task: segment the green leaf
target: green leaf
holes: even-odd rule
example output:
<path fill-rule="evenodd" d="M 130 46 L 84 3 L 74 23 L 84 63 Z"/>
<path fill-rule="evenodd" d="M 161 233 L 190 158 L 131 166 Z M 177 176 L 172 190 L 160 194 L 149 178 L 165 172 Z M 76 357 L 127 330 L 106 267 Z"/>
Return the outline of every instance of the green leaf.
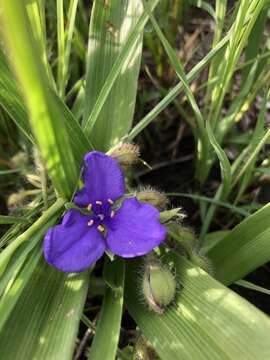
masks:
<path fill-rule="evenodd" d="M 23 290 L 27 284 L 32 274 L 36 268 L 37 264 L 40 259 L 42 252 L 40 247 L 36 247 L 31 253 L 28 259 L 24 261 L 27 254 L 30 250 L 28 245 L 29 248 L 25 247 L 27 251 L 23 250 L 20 255 L 17 250 L 16 254 L 16 259 L 13 263 L 13 258 L 11 264 L 5 273 L 1 278 L 0 285 L 0 294 L 2 294 L 0 301 L 0 331 L 4 331 L 6 322 L 11 313 L 15 306 Z M 5 290 L 2 295 L 3 288 Z M 40 233 L 39 236 L 40 241 Z"/>
<path fill-rule="evenodd" d="M 190 4 L 197 7 L 202 9 L 206 11 L 215 21 L 217 21 L 215 12 L 213 8 L 207 1 L 199 0 L 190 0 Z"/>
<path fill-rule="evenodd" d="M 106 150 L 112 145 L 118 142 L 130 129 L 134 111 L 142 46 L 142 39 L 143 29 L 148 19 L 146 13 L 142 13 L 142 5 L 140 0 L 115 2 L 109 2 L 107 6 L 102 2 L 96 0 L 92 11 L 90 27 L 85 100 L 84 129 L 87 135 L 91 140 L 96 148 Z M 159 0 L 152 0 L 150 6 L 152 10 L 155 7 Z"/>
<path fill-rule="evenodd" d="M 230 163 L 225 152 L 221 147 L 217 141 L 214 134 L 209 121 L 207 121 L 206 124 L 206 128 L 209 139 L 209 140 L 217 155 L 219 160 L 221 170 L 222 184 L 222 191 L 219 197 L 220 198 L 226 198 L 229 193 L 231 186 L 232 176 Z"/>
<path fill-rule="evenodd" d="M 245 52 L 245 61 L 250 61 L 248 60 L 254 59 L 260 54 L 260 50 L 261 42 L 262 41 L 266 23 L 268 12 L 268 6 L 265 6 L 265 7 L 261 12 L 256 21 L 250 35 L 248 39 L 248 43 Z M 245 67 L 242 73 L 242 83 L 246 83 L 244 82 L 247 81 L 252 65 L 251 63 L 249 66 Z"/>
<path fill-rule="evenodd" d="M 218 231 L 211 232 L 207 234 L 206 234 L 204 242 L 201 249 L 202 252 L 205 253 L 209 252 L 209 250 L 213 247 L 227 235 L 228 235 L 230 231 L 228 230 L 220 230 Z"/>
<path fill-rule="evenodd" d="M 127 139 L 132 140 L 148 125 L 180 94 L 184 87 L 182 82 L 179 82 L 174 88 L 170 90 L 166 96 L 142 119 L 139 122 L 130 132 Z M 189 83 L 196 78 L 196 77 L 208 64 L 215 56 L 217 56 L 227 43 L 229 39 L 229 33 L 218 43 L 214 49 L 213 49 L 197 64 L 194 67 L 186 76 Z"/>
<path fill-rule="evenodd" d="M 0 50 L 0 103 L 8 114 L 28 139 L 33 143 L 35 143 L 28 121 L 28 113 L 20 93 L 15 82 L 13 75 L 7 65 L 5 59 L 3 52 Z M 60 98 L 52 90 L 51 92 L 52 96 L 54 97 L 64 118 L 66 128 L 74 156 L 76 161 L 77 169 L 80 167 L 84 154 L 94 148 L 84 134 L 80 126 L 68 108 Z"/>
<path fill-rule="evenodd" d="M 159 38 L 167 54 L 171 64 L 174 70 L 181 81 L 182 82 L 184 91 L 188 101 L 193 111 L 196 121 L 197 125 L 195 129 L 194 128 L 195 133 L 198 137 L 197 141 L 199 142 L 197 148 L 198 158 L 203 162 L 202 158 L 203 159 L 206 153 L 206 151 L 209 142 L 205 128 L 204 121 L 203 117 L 192 92 L 189 86 L 187 78 L 182 64 L 176 54 L 174 50 L 164 35 L 157 22 L 155 18 L 148 7 L 147 3 L 143 0 L 144 7 Z"/>
<path fill-rule="evenodd" d="M 72 359 L 73 351 L 81 314 L 87 292 L 87 283 L 88 273 L 74 274 L 64 274 L 51 267 L 42 259 L 22 293 L 0 336 L 0 342 L 1 356 L 7 360 L 35 359 L 52 360 Z M 19 273 L 18 280 L 22 276 Z"/>
<path fill-rule="evenodd" d="M 27 111 L 24 104 L 22 101 L 21 93 L 20 95 L 12 75 L 6 63 L 2 49 L 0 47 L 0 102 L 3 107 L 16 124 L 27 138 L 34 144 L 34 139 L 28 121 L 28 116 Z"/>
<path fill-rule="evenodd" d="M 208 197 L 195 194 L 183 193 L 165 193 L 166 196 L 173 197 L 179 197 L 188 198 L 213 204 L 229 209 L 232 213 L 239 214 L 246 217 L 246 215 L 247 217 L 250 213 L 244 210 L 239 207 L 234 206 L 227 202 L 223 202 L 219 200 L 213 199 L 215 198 L 210 198 Z"/>
<path fill-rule="evenodd" d="M 28 222 L 29 220 L 25 218 L 21 217 L 9 216 L 4 215 L 0 215 L 0 224 L 12 224 L 20 222 Z"/>
<path fill-rule="evenodd" d="M 235 281 L 240 279 L 258 267 L 269 261 L 270 261 L 270 244 L 269 240 L 270 234 L 270 227 L 269 223 L 270 213 L 270 204 L 268 204 L 236 226 L 233 230 L 213 247 L 209 251 L 207 254 L 213 263 L 216 278 L 220 281 L 226 284 L 230 284 Z"/>
<path fill-rule="evenodd" d="M 67 83 L 69 78 L 69 73 L 68 75 L 69 68 L 71 49 L 73 35 L 74 31 L 76 14 L 77 12 L 78 0 L 71 0 L 69 3 L 68 15 L 66 20 L 67 24 L 66 33 L 66 40 L 61 37 L 65 34 L 62 34 L 63 28 L 62 29 L 63 24 L 59 22 L 58 24 L 58 28 L 60 32 L 58 32 L 59 37 L 58 38 L 58 54 L 61 56 L 58 59 L 58 72 L 59 92 L 60 96 L 64 95 Z M 62 17 L 61 8 L 63 5 L 62 0 L 57 2 L 57 10 L 60 11 Z M 60 17 L 62 22 L 63 19 Z"/>
<path fill-rule="evenodd" d="M 28 114 L 21 95 L 19 91 L 12 73 L 7 65 L 3 52 L 0 50 L 0 103 L 12 119 L 28 139 L 33 143 L 35 142 L 28 121 Z M 84 154 L 94 148 L 83 132 L 82 129 L 64 102 L 52 90 L 52 95 L 57 103 L 64 117 L 65 124 L 71 145 L 78 169 L 80 167 Z"/>
<path fill-rule="evenodd" d="M 239 280 L 235 282 L 237 283 L 236 284 L 245 288 L 259 292 L 265 294 L 270 295 L 270 290 L 263 287 L 257 285 L 245 280 Z"/>
<path fill-rule="evenodd" d="M 65 204 L 66 200 L 59 198 L 48 210 L 44 212 L 40 218 L 23 233 L 19 236 L 0 253 L 0 278 L 5 270 L 7 265 L 14 253 L 24 242 L 29 242 L 31 247 L 36 244 L 35 241 L 29 241 L 32 237 L 37 236 L 40 229 L 43 229 L 44 234 L 51 224 L 55 221 L 55 217 L 59 215 Z"/>
<path fill-rule="evenodd" d="M 265 133 L 264 128 L 264 123 L 266 114 L 267 106 L 268 101 L 270 97 L 270 89 L 265 95 L 260 108 L 259 114 L 254 132 L 249 144 L 248 149 L 250 153 L 250 156 L 246 157 L 245 162 L 242 167 L 238 169 L 234 180 L 233 185 L 239 181 L 241 186 L 240 185 L 239 194 L 237 194 L 237 199 L 240 199 L 244 191 L 248 185 L 250 181 L 252 174 L 256 164 L 257 157 L 260 151 L 263 147 L 268 141 L 270 136 L 270 132 L 268 129 Z"/>
<path fill-rule="evenodd" d="M 53 96 L 46 70 L 41 59 L 41 49 L 39 43 L 37 43 L 33 35 L 27 14 L 25 4 L 18 0 L 12 0 L 8 1 L 0 0 L 1 18 L 6 46 L 8 50 L 11 63 L 18 79 L 30 114 L 31 126 L 53 183 L 55 188 L 60 195 L 67 197 L 71 196 L 77 183 L 78 171 L 72 151 L 69 138 L 66 130 L 62 112 Z"/>
<path fill-rule="evenodd" d="M 102 307 L 94 339 L 89 354 L 89 360 L 115 360 L 117 348 L 120 332 L 120 328 L 122 315 L 123 297 L 123 291 L 125 272 L 125 264 L 123 259 L 118 258 L 112 262 L 107 257 L 104 267 L 104 279 L 107 284 Z"/>
<path fill-rule="evenodd" d="M 152 312 L 142 304 L 136 281 L 137 275 L 141 268 L 141 261 L 130 261 L 127 270 L 125 298 L 128 310 L 145 336 L 153 345 L 161 360 L 182 359 L 188 360 L 201 359 L 227 359 L 243 359 L 247 360 L 260 359 L 268 359 L 270 355 L 269 341 L 270 321 L 262 312 L 242 298 L 218 282 L 198 267 L 195 267 L 183 257 L 171 253 L 164 257 L 165 262 L 175 264 L 176 278 L 179 284 L 179 291 L 174 302 L 165 311 L 164 315 L 159 315 Z"/>

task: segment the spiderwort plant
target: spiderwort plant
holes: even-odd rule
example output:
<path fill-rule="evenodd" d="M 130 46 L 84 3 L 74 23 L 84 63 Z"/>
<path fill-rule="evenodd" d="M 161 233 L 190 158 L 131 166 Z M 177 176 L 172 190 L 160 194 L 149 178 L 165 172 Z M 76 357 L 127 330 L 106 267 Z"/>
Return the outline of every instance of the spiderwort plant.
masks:
<path fill-rule="evenodd" d="M 82 173 L 84 187 L 75 194 L 74 202 L 78 209 L 70 209 L 64 215 L 62 223 L 49 229 L 44 239 L 44 255 L 47 262 L 58 269 L 65 272 L 81 272 L 88 268 L 100 258 L 107 251 L 124 258 L 130 258 L 147 254 L 164 240 L 166 235 L 166 228 L 159 221 L 159 211 L 152 205 L 140 202 L 135 198 L 124 198 L 119 208 L 118 200 L 123 198 L 125 191 L 125 181 L 119 163 L 111 157 L 101 152 L 93 151 L 85 155 Z"/>

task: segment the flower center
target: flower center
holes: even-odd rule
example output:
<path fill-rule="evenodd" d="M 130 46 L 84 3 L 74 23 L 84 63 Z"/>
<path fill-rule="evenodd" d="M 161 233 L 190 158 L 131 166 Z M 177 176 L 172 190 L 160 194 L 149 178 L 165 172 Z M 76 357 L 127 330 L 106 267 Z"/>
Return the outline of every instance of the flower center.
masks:
<path fill-rule="evenodd" d="M 92 226 L 95 225 L 98 231 L 104 233 L 106 229 L 106 227 L 103 222 L 108 218 L 113 218 L 115 214 L 115 210 L 111 210 L 111 206 L 115 203 L 112 199 L 107 199 L 107 203 L 103 204 L 103 202 L 99 200 L 95 201 L 94 206 L 92 203 L 88 203 L 87 210 L 92 213 L 91 218 L 88 222 L 88 226 Z"/>
<path fill-rule="evenodd" d="M 104 220 L 105 216 L 104 214 L 98 214 L 97 216 L 102 222 Z"/>

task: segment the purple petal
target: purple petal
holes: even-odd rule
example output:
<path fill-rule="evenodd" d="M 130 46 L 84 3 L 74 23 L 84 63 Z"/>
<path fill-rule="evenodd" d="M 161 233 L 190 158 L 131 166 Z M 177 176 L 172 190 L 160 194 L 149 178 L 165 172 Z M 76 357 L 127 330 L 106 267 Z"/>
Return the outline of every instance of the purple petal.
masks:
<path fill-rule="evenodd" d="M 69 210 L 64 216 L 63 220 L 61 225 L 57 225 L 49 229 L 45 237 L 43 247 L 45 259 L 51 265 L 64 272 L 80 272 L 85 270 L 88 268 L 102 256 L 105 250 L 105 241 L 95 226 L 88 226 L 89 217 L 82 215 L 78 210 Z"/>
<path fill-rule="evenodd" d="M 85 187 L 83 187 L 83 188 L 77 191 L 74 197 L 74 202 L 77 206 L 82 207 L 86 207 L 91 203 L 93 202 L 92 198 L 91 198 L 89 193 L 87 191 Z"/>
<path fill-rule="evenodd" d="M 152 249 L 160 244 L 165 238 L 166 234 L 166 230 L 165 226 L 161 225 L 159 219 L 159 213 L 157 209 L 151 205 L 139 202 L 134 197 L 129 199 L 125 199 L 121 207 L 115 214 L 113 218 L 107 223 L 108 229 L 108 234 L 106 240 L 108 248 L 116 255 L 127 258 L 143 255 L 149 253 Z"/>
<path fill-rule="evenodd" d="M 119 163 L 114 159 L 100 152 L 95 151 L 87 154 L 84 158 L 83 174 L 82 175 L 85 187 L 77 193 L 74 199 L 75 203 L 79 206 L 86 206 L 90 203 L 95 203 L 97 200 L 105 203 L 110 199 L 114 201 L 118 199 L 124 195 L 125 188 L 124 179 Z"/>

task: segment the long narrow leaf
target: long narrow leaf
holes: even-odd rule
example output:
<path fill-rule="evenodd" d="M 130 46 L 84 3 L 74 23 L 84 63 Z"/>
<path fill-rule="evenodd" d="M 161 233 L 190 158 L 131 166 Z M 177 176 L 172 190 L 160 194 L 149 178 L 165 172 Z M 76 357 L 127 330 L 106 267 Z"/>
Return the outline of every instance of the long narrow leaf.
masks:
<path fill-rule="evenodd" d="M 239 359 L 252 360 L 256 358 L 267 359 L 270 355 L 269 341 L 270 321 L 262 312 L 233 292 L 212 278 L 201 269 L 193 266 L 187 260 L 180 256 L 170 254 L 165 257 L 165 261 L 175 265 L 176 279 L 179 283 L 179 291 L 174 302 L 165 311 L 164 315 L 157 315 L 146 308 L 141 302 L 140 295 L 137 290 L 138 286 L 135 282 L 136 276 L 140 268 L 140 262 L 136 261 L 128 266 L 126 286 L 126 299 L 128 310 L 137 323 L 140 329 L 152 344 L 162 360 L 181 359 L 189 360 L 198 359 L 209 359 L 218 360 Z"/>
<path fill-rule="evenodd" d="M 0 340 L 1 357 L 9 360 L 34 359 L 53 360 L 71 359 L 73 354 L 76 336 L 81 314 L 87 291 L 87 281 L 88 273 L 76 274 L 64 274 L 50 267 L 42 259 L 27 285 L 23 291 L 11 315 L 7 320 L 5 328 L 1 333 Z"/>
<path fill-rule="evenodd" d="M 269 204 L 264 207 L 243 221 L 238 225 L 226 236 L 213 247 L 207 254 L 212 261 L 215 269 L 215 275 L 217 279 L 226 284 L 229 284 L 242 278 L 247 274 L 270 260 L 270 241 L 269 243 L 270 231 L 269 221 L 270 213 L 270 206 Z"/>
<path fill-rule="evenodd" d="M 116 7 L 111 3 L 106 4 L 95 0 L 91 18 L 87 70 L 84 123 L 84 128 L 87 135 L 96 147 L 103 150 L 119 141 L 130 129 L 134 110 L 142 44 L 142 35 L 143 29 L 148 19 L 147 14 L 142 12 L 142 7 L 141 0 L 128 1 L 122 0 Z M 151 10 L 155 7 L 159 0 L 152 0 L 150 6 Z"/>
<path fill-rule="evenodd" d="M 123 259 L 118 259 L 111 263 L 106 260 L 105 266 L 104 277 L 107 284 L 101 312 L 99 317 L 98 324 L 93 342 L 89 354 L 89 360 L 114 360 L 115 358 L 120 332 L 120 328 L 122 313 L 124 284 L 125 266 Z"/>
<path fill-rule="evenodd" d="M 8 1 L 0 0 L 1 16 L 1 20 L 5 37 L 6 43 L 13 68 L 21 85 L 23 95 L 26 101 L 30 115 L 31 125 L 36 139 L 52 180 L 57 191 L 60 195 L 68 197 L 73 193 L 77 180 L 77 167 L 73 155 L 68 136 L 66 131 L 62 113 L 50 90 L 50 86 L 45 69 L 40 57 L 41 53 L 39 45 L 34 39 L 24 3 L 18 0 L 12 0 Z"/>

